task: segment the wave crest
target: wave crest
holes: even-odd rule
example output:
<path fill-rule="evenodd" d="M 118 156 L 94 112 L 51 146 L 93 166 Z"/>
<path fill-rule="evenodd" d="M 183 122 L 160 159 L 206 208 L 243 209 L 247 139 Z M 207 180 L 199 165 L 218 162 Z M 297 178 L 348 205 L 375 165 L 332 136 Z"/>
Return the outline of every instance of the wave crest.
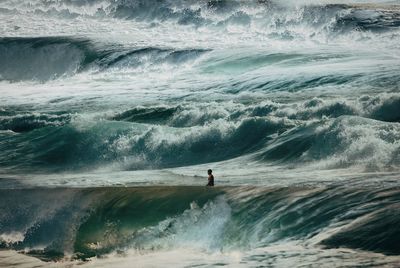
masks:
<path fill-rule="evenodd" d="M 105 48 L 88 40 L 62 37 L 40 37 L 36 38 L 0 38 L 0 80 L 17 81 L 33 80 L 43 82 L 62 77 L 67 77 L 83 71 L 90 71 L 97 72 L 128 69 L 139 71 L 143 70 L 148 71 L 157 71 L 166 66 L 180 66 L 197 58 L 209 50 L 205 49 L 178 49 L 147 47 L 143 48 L 133 48 L 118 46 L 117 47 Z"/>
<path fill-rule="evenodd" d="M 0 217 L 1 230 L 0 235 L 0 248 L 22 250 L 26 253 L 47 260 L 56 260 L 63 257 L 69 257 L 73 259 L 85 259 L 96 256 L 100 257 L 115 251 L 126 252 L 132 249 L 138 253 L 156 252 L 162 250 L 189 248 L 210 252 L 217 250 L 230 251 L 240 250 L 244 251 L 278 244 L 290 240 L 309 245 L 322 245 L 328 247 L 346 247 L 398 255 L 399 249 L 394 242 L 399 236 L 399 230 L 395 227 L 399 220 L 396 203 L 400 196 L 399 190 L 394 187 L 365 188 L 345 186 L 341 187 L 335 186 L 314 188 L 310 187 L 220 187 L 209 189 L 202 187 L 140 187 L 136 188 L 40 189 L 1 190 L 0 200 L 7 203 Z"/>

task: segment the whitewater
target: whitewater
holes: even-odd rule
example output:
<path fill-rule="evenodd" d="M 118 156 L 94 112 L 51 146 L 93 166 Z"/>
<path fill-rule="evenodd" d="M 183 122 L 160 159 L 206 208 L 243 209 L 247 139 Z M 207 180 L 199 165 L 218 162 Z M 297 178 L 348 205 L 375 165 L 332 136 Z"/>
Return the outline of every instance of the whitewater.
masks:
<path fill-rule="evenodd" d="M 0 266 L 11 267 L 327 267 L 398 267 L 400 263 L 400 132 L 400 1 L 331 1 L 315 0 L 291 1 L 91 0 L 1 0 L 0 5 L 0 200 Z M 208 168 L 213 169 L 216 187 L 206 187 Z"/>

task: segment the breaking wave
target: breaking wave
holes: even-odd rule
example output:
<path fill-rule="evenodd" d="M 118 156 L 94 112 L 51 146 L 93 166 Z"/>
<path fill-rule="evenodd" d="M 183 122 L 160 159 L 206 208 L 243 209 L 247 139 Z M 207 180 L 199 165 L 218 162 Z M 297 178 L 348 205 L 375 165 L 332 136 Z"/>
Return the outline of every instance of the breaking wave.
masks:
<path fill-rule="evenodd" d="M 151 47 L 137 48 L 114 47 L 102 48 L 87 40 L 62 37 L 39 37 L 37 38 L 0 38 L 0 80 L 17 81 L 34 80 L 42 82 L 57 78 L 70 76 L 83 71 L 92 71 L 96 72 L 114 69 L 133 69 L 158 70 L 157 66 L 164 65 L 168 65 L 172 66 L 181 64 L 195 59 L 208 50 L 196 49 L 180 50 L 165 48 L 155 48 Z"/>
<path fill-rule="evenodd" d="M 22 14 L 34 13 L 47 16 L 59 16 L 69 18 L 75 18 L 79 16 L 86 16 L 98 18 L 107 17 L 159 23 L 170 21 L 181 25 L 210 26 L 242 25 L 243 26 L 258 25 L 281 32 L 287 31 L 287 35 L 292 38 L 296 31 L 297 25 L 308 26 L 315 33 L 319 31 L 337 32 L 360 31 L 373 31 L 377 32 L 390 30 L 400 25 L 400 18 L 395 7 L 383 3 L 379 5 L 365 5 L 359 3 L 339 4 L 326 4 L 326 2 L 314 1 L 280 3 L 279 1 L 183 1 L 149 1 L 135 0 L 127 1 L 123 0 L 113 1 L 48 1 L 44 2 L 36 0 L 28 3 L 18 0 L 2 4 L 3 12 L 16 12 Z"/>
<path fill-rule="evenodd" d="M 396 110 L 399 96 L 385 94 L 372 97 L 365 95 L 354 101 L 330 101 L 317 98 L 303 102 L 289 104 L 274 102 L 265 102 L 252 105 L 246 105 L 232 102 L 222 106 L 215 103 L 194 105 L 191 103 L 174 106 L 141 106 L 111 115 L 98 115 L 92 118 L 68 113 L 54 114 L 50 113 L 10 114 L 5 109 L 0 117 L 0 129 L 6 131 L 1 135 L 0 142 L 2 165 L 12 170 L 60 171 L 67 170 L 92 170 L 105 165 L 117 170 L 131 170 L 154 169 L 192 165 L 232 159 L 240 156 L 251 155 L 257 161 L 294 166 L 315 165 L 319 168 L 342 168 L 354 166 L 360 166 L 370 170 L 389 170 L 400 165 L 400 130 Z"/>
<path fill-rule="evenodd" d="M 400 197 L 399 189 L 381 188 L 328 187 L 324 188 L 275 188 L 233 187 L 210 189 L 199 187 L 144 187 L 138 188 L 50 189 L 30 189 L 7 191 L 2 190 L 0 226 L 1 226 L 0 243 L 1 248 L 15 249 L 45 260 L 55 260 L 66 256 L 81 259 L 104 255 L 116 251 L 123 252 L 132 249 L 142 253 L 186 247 L 208 252 L 233 250 L 237 249 L 246 250 L 272 245 L 287 240 L 301 241 L 326 247 L 347 247 L 397 255 L 400 253 L 395 241 L 400 235 L 398 229 L 384 226 L 395 226 L 400 220 L 393 212 Z M 366 230 L 370 235 L 363 235 Z"/>

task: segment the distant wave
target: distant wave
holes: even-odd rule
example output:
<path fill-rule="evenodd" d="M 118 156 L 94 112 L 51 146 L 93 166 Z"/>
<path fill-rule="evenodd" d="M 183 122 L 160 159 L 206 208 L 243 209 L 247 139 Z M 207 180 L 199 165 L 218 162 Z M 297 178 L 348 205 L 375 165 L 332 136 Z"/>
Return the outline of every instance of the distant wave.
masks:
<path fill-rule="evenodd" d="M 182 49 L 151 47 L 135 47 L 101 44 L 94 41 L 80 38 L 60 37 L 39 37 L 35 38 L 0 38 L 0 80 L 13 82 L 28 81 L 44 82 L 55 79 L 65 78 L 86 72 L 94 75 L 112 73 L 116 72 L 128 76 L 134 74 L 156 73 L 167 71 L 184 70 L 191 66 L 195 67 L 193 71 L 203 76 L 233 75 L 232 79 L 217 79 L 212 85 L 221 89 L 228 94 L 237 94 L 243 92 L 263 92 L 283 91 L 294 92 L 326 86 L 334 86 L 351 85 L 358 86 L 362 84 L 371 87 L 386 87 L 387 89 L 398 90 L 398 82 L 399 76 L 396 68 L 383 72 L 369 72 L 360 68 L 347 73 L 341 71 L 330 73 L 311 73 L 306 75 L 290 76 L 268 75 L 269 70 L 264 71 L 265 75 L 259 75 L 262 68 L 274 66 L 281 68 L 303 65 L 317 64 L 329 61 L 342 60 L 346 62 L 346 54 L 335 53 L 331 54 L 321 53 L 269 53 L 265 51 L 237 51 L 233 50 L 228 53 L 211 49 L 191 48 Z M 238 76 L 254 70 L 254 75 L 246 76 Z M 241 79 L 236 81 L 235 74 Z"/>
<path fill-rule="evenodd" d="M 123 69 L 124 68 L 150 68 L 161 64 L 178 65 L 196 58 L 209 50 L 199 49 L 178 50 L 176 49 L 145 47 L 146 48 L 132 48 L 116 47 L 98 48 L 88 40 L 76 38 L 58 37 L 38 37 L 36 38 L 0 38 L 0 80 L 16 81 L 33 80 L 42 82 L 56 78 L 70 76 L 82 71 L 86 71 L 90 70 L 97 71 L 113 68 Z"/>
<path fill-rule="evenodd" d="M 149 169 L 167 167 L 173 167 L 228 159 L 253 150 L 264 140 L 268 139 L 268 135 L 284 128 L 282 122 L 272 120 L 252 118 L 239 122 L 215 122 L 208 127 L 176 128 L 150 126 L 118 122 L 101 121 L 81 127 L 76 127 L 74 123 L 58 127 L 49 126 L 18 135 L 3 135 L 0 140 L 0 147 L 2 151 L 2 166 L 13 166 L 17 169 L 23 170 L 41 167 L 48 170 L 91 169 L 101 164 L 103 165 L 111 162 L 120 163 L 124 169 Z M 6 156 L 10 151 L 14 152 L 11 158 Z M 18 144 L 25 144 L 24 146 L 17 148 Z"/>
<path fill-rule="evenodd" d="M 152 169 L 190 165 L 225 160 L 253 153 L 256 161 L 294 165 L 316 164 L 321 168 L 340 168 L 352 166 L 362 166 L 373 170 L 388 169 L 399 165 L 400 141 L 397 112 L 399 95 L 383 95 L 379 96 L 363 96 L 357 102 L 325 101 L 317 98 L 297 104 L 284 104 L 269 102 L 253 105 L 234 104 L 221 106 L 211 104 L 138 107 L 118 113 L 95 119 L 86 119 L 77 115 L 68 114 L 34 113 L 10 115 L 3 111 L 6 115 L 0 116 L 0 129 L 13 132 L 1 134 L 0 143 L 2 165 L 13 170 L 33 170 L 45 172 L 52 171 L 94 169 L 98 166 L 113 164 L 115 169 L 129 170 Z"/>
<path fill-rule="evenodd" d="M 31 1 L 27 4 L 20 0 L 16 0 L 7 2 L 0 6 L 3 12 L 16 12 L 22 14 L 33 13 L 45 16 L 59 16 L 70 20 L 79 16 L 100 18 L 107 17 L 159 23 L 170 21 L 180 25 L 209 26 L 224 27 L 228 25 L 236 25 L 240 26 L 259 25 L 270 30 L 272 34 L 276 34 L 290 38 L 296 38 L 295 26 L 300 25 L 310 28 L 310 35 L 321 31 L 326 32 L 340 33 L 352 31 L 369 31 L 378 32 L 391 30 L 400 26 L 400 16 L 398 12 L 399 8 L 395 6 L 383 3 L 379 5 L 372 5 L 360 4 L 356 1 L 345 4 L 330 4 L 325 1 L 306 1 L 297 3 L 293 1 L 282 2 L 276 1 L 221 1 L 217 0 L 205 1 L 154 1 L 132 0 L 102 1 L 104 0 L 90 1 Z"/>

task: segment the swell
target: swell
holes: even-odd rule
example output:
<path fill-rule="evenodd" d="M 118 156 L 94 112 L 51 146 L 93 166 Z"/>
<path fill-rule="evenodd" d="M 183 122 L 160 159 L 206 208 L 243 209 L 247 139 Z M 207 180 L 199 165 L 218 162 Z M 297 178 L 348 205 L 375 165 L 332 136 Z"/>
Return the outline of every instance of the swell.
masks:
<path fill-rule="evenodd" d="M 192 49 L 182 50 L 166 48 L 146 47 L 133 48 L 118 46 L 109 46 L 105 47 L 86 39 L 66 37 L 46 37 L 24 38 L 8 38 L 4 37 L 0 39 L 0 80 L 6 80 L 14 82 L 19 81 L 33 80 L 43 82 L 58 78 L 71 76 L 84 71 L 100 72 L 112 69 L 132 69 L 143 68 L 156 70 L 158 65 L 178 65 L 197 58 L 209 50 L 197 49 Z"/>
<path fill-rule="evenodd" d="M 0 244 L 2 248 L 15 249 L 46 260 L 52 260 L 66 256 L 73 258 L 85 259 L 95 256 L 101 256 L 115 251 L 123 252 L 133 249 L 141 253 L 187 247 L 208 252 L 218 250 L 229 251 L 254 249 L 289 240 L 326 247 L 346 247 L 396 255 L 400 254 L 396 242 L 400 235 L 399 230 L 393 227 L 400 220 L 394 211 L 399 200 L 400 194 L 397 188 L 363 188 L 332 186 L 319 188 L 301 187 L 280 188 L 250 187 L 227 187 L 223 188 L 187 187 L 98 188 L 80 189 L 30 189 L 1 191 Z"/>
<path fill-rule="evenodd" d="M 399 167 L 400 133 L 397 116 L 399 97 L 395 94 L 383 94 L 372 96 L 365 95 L 353 101 L 337 99 L 327 100 L 318 98 L 296 103 L 284 103 L 268 101 L 253 104 L 229 103 L 222 104 L 216 103 L 182 103 L 178 105 L 150 106 L 139 106 L 111 114 L 90 116 L 83 114 L 37 112 L 33 113 L 9 112 L 8 108 L 4 109 L 0 118 L 0 144 L 3 172 L 51 172 L 93 170 L 106 166 L 114 170 L 142 170 L 193 165 L 232 159 L 243 156 L 250 156 L 255 162 L 293 166 L 313 166 L 319 169 L 345 168 L 355 166 L 371 170 L 391 170 Z"/>
<path fill-rule="evenodd" d="M 178 128 L 155 126 L 125 122 L 114 122 L 100 121 L 81 127 L 79 122 L 58 127 L 48 126 L 25 133 L 16 134 L 10 133 L 4 133 L 0 139 L 0 147 L 2 151 L 2 165 L 13 170 L 31 170 L 54 171 L 92 169 L 112 163 L 119 169 L 131 170 L 144 169 L 152 169 L 190 165 L 228 159 L 252 151 L 270 135 L 285 126 L 279 121 L 253 118 L 255 119 L 246 119 L 240 122 L 215 122 L 209 126 L 205 127 Z"/>
<path fill-rule="evenodd" d="M 200 91 L 219 87 L 226 94 L 236 94 L 244 92 L 271 92 L 282 91 L 295 92 L 321 88 L 329 86 L 339 89 L 345 86 L 356 88 L 362 87 L 375 89 L 380 88 L 386 88 L 394 92 L 398 89 L 398 82 L 397 61 L 388 57 L 383 57 L 379 60 L 372 58 L 379 64 L 391 65 L 390 68 L 381 69 L 361 68 L 349 70 L 348 65 L 354 61 L 358 61 L 366 56 L 362 54 L 356 57 L 350 53 L 346 52 L 337 53 L 315 52 L 311 53 L 299 52 L 274 53 L 267 50 L 232 49 L 227 52 L 218 48 L 212 50 L 208 48 L 190 48 L 178 49 L 167 47 L 135 47 L 134 45 L 108 44 L 82 38 L 62 37 L 10 38 L 0 38 L 0 79 L 13 82 L 24 81 L 35 81 L 44 82 L 59 78 L 66 78 L 82 73 L 89 74 L 88 78 L 101 79 L 104 74 L 110 75 L 115 79 L 121 75 L 133 81 L 137 81 L 135 75 L 152 74 L 163 72 L 169 75 L 174 72 L 190 69 L 189 76 L 194 76 L 195 80 L 200 78 Z M 306 73 L 301 72 L 292 74 L 287 72 L 287 68 L 300 68 L 298 67 L 312 68 Z M 186 87 L 193 87 L 190 82 Z"/>

